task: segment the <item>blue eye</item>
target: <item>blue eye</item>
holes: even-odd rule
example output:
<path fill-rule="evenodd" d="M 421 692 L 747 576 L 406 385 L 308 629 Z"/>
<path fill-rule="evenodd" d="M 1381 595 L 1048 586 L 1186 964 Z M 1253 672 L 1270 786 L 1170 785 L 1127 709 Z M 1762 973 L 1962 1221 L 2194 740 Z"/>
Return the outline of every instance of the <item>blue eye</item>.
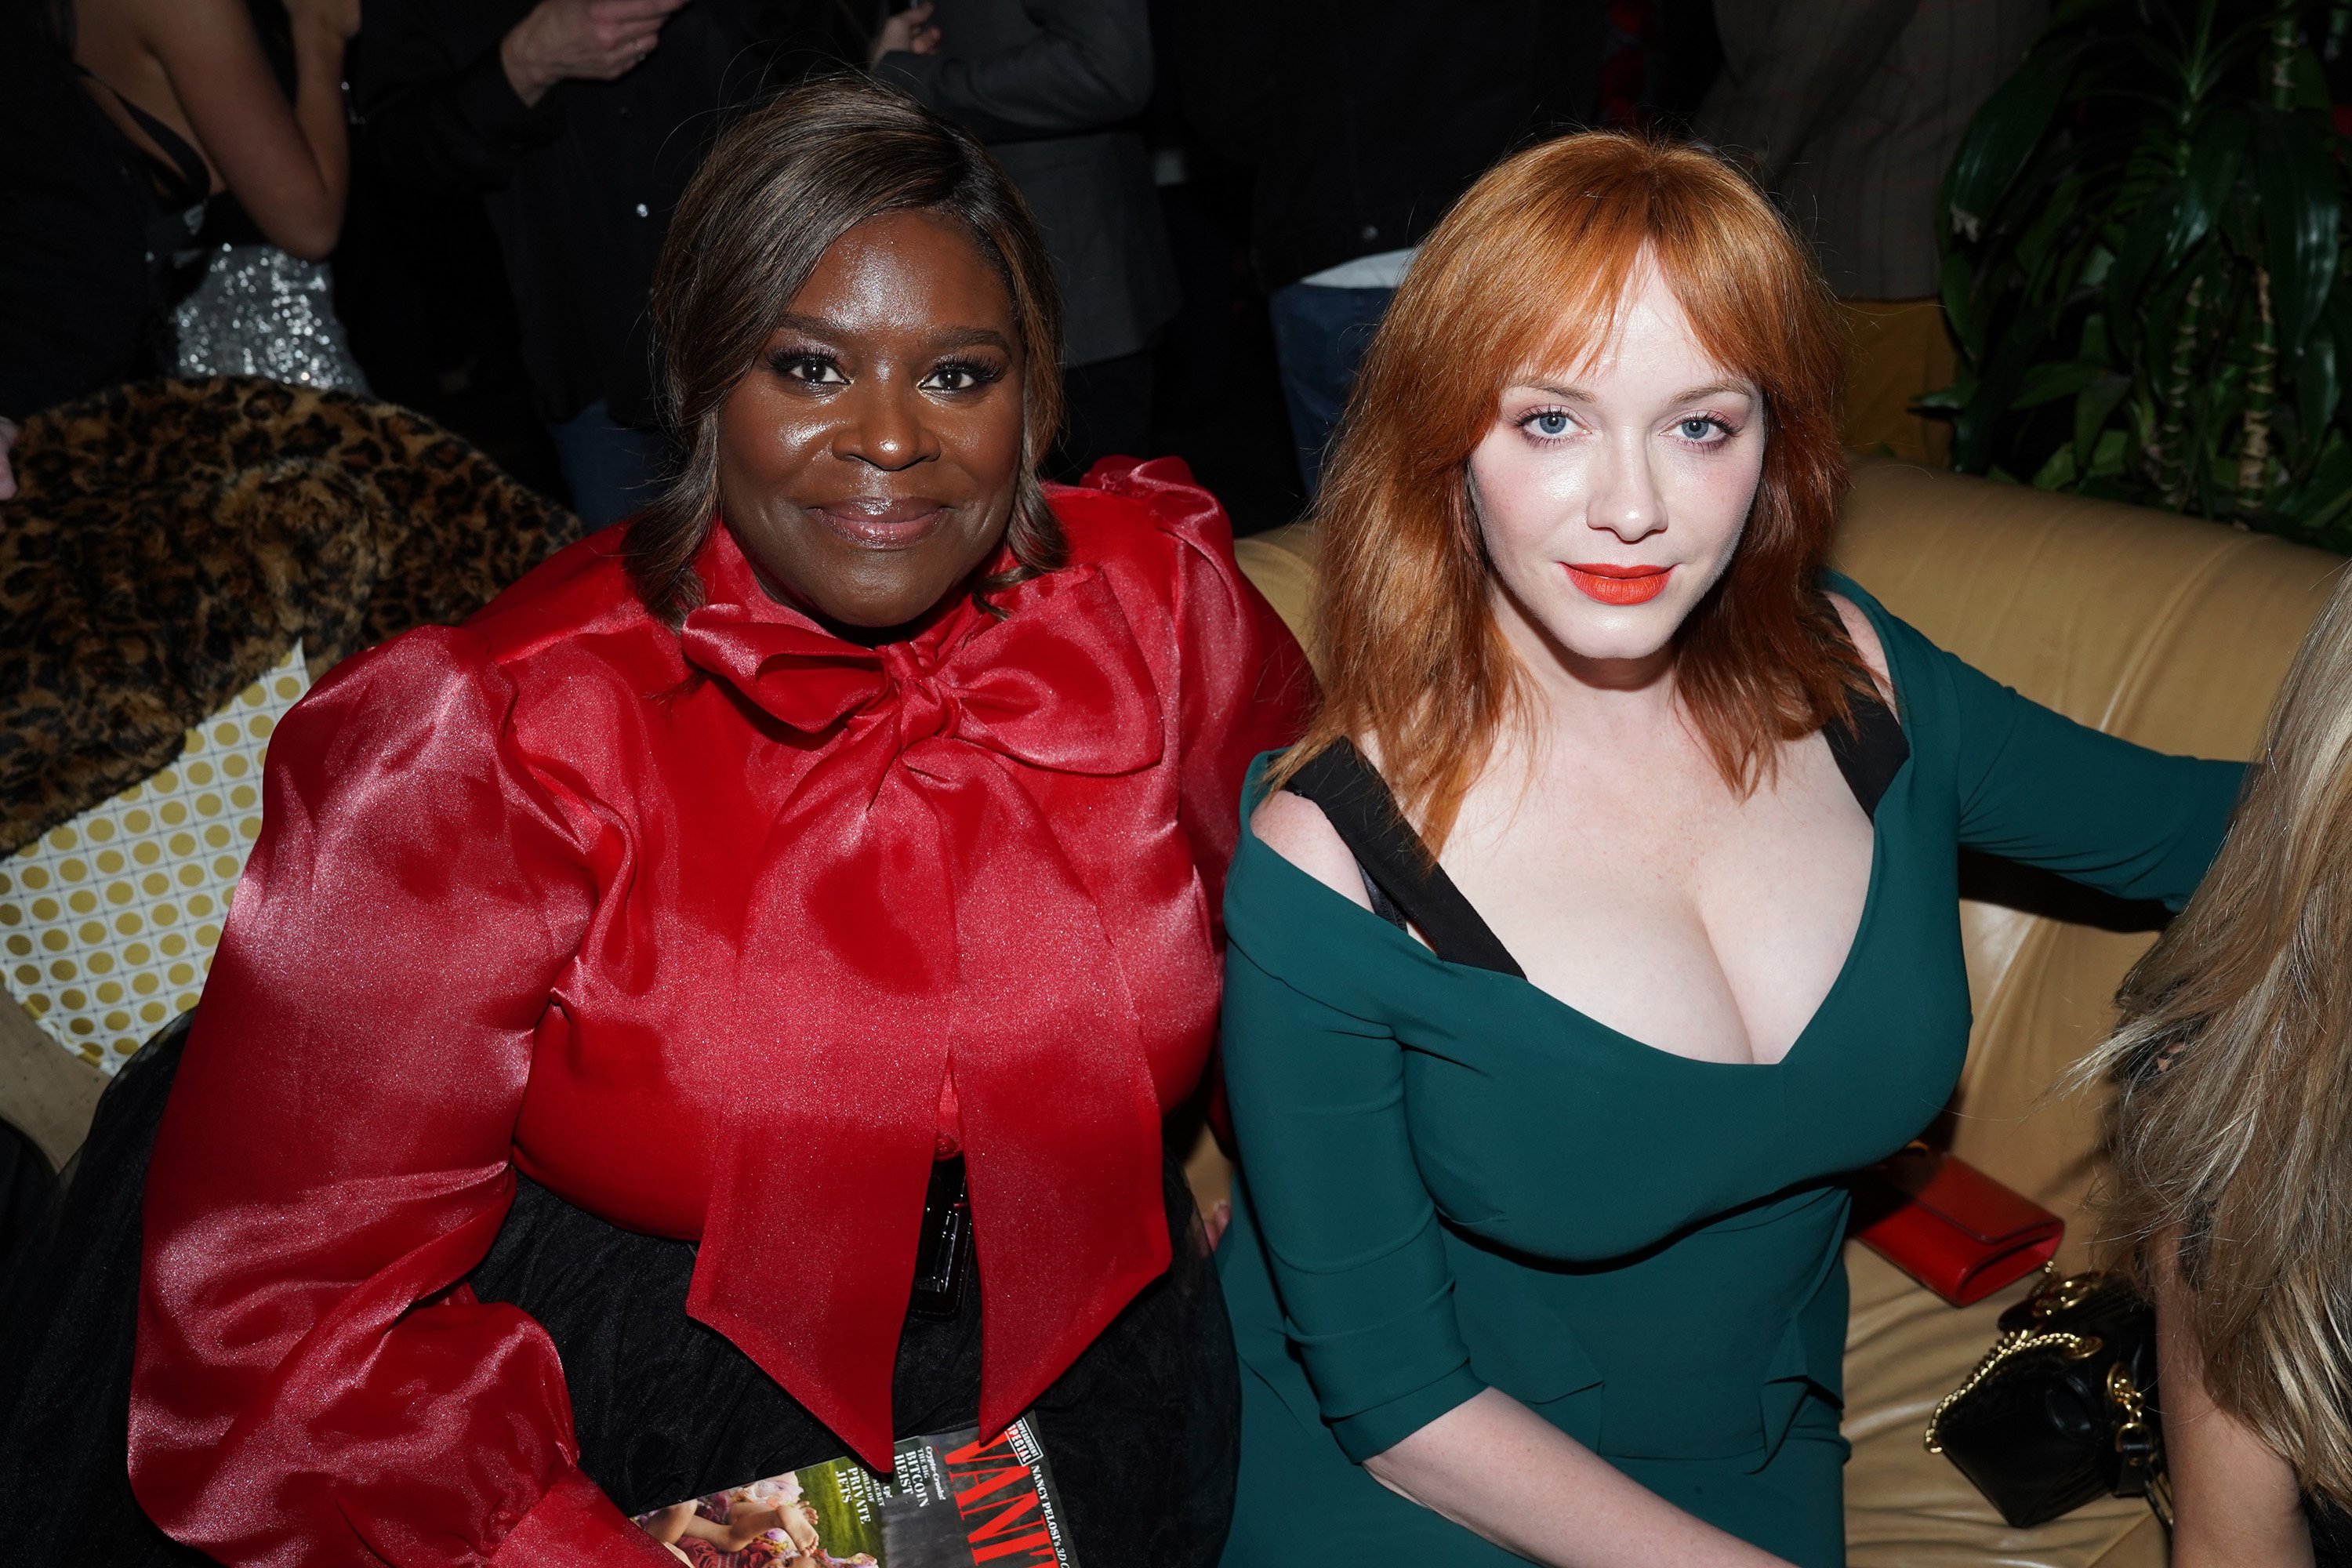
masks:
<path fill-rule="evenodd" d="M 1712 418 L 1696 416 L 1681 421 L 1677 428 L 1679 433 L 1685 439 L 1696 442 L 1705 442 L 1722 427 Z"/>
<path fill-rule="evenodd" d="M 1557 412 L 1545 412 L 1533 416 L 1528 426 L 1539 435 L 1548 437 L 1557 437 L 1565 434 L 1570 426 L 1570 420 L 1566 415 Z"/>

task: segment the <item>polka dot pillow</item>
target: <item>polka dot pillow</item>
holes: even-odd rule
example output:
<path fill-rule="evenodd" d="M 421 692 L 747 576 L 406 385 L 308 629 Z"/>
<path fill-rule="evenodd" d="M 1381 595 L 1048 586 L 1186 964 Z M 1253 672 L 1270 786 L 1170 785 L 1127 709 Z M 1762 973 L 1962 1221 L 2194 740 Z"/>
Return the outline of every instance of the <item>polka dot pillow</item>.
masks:
<path fill-rule="evenodd" d="M 299 642 L 280 664 L 190 732 L 179 761 L 0 860 L 0 944 L 8 991 L 59 1044 L 110 1074 L 161 1025 L 195 1004 L 247 855 L 259 832 L 261 766 L 275 723 L 309 688 Z"/>

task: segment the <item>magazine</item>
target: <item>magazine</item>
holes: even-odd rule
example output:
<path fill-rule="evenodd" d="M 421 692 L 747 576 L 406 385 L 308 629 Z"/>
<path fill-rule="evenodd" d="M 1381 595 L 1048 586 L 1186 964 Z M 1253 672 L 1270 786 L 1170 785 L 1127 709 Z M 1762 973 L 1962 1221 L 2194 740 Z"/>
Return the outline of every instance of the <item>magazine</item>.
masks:
<path fill-rule="evenodd" d="M 893 1475 L 882 1478 L 850 1457 L 754 1481 L 647 1513 L 635 1521 L 690 1568 L 1076 1568 L 1046 1459 L 1024 1417 L 985 1444 L 975 1428 L 898 1441 Z"/>

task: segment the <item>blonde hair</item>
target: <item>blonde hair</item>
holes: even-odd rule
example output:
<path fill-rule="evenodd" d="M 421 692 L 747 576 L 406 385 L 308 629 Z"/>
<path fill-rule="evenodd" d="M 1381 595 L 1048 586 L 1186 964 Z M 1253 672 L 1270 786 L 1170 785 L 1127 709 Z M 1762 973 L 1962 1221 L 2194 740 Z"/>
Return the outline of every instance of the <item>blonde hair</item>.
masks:
<path fill-rule="evenodd" d="M 2227 839 L 2197 894 L 2122 985 L 2120 1026 L 2075 1074 L 2077 1083 L 2109 1075 L 2118 1083 L 2108 1138 L 2112 1165 L 2100 1195 L 2101 1239 L 2147 1289 L 2158 1244 L 2174 1246 L 2189 1335 L 2201 1352 L 2210 1394 L 2290 1463 L 2306 1489 L 2352 1503 L 2352 579 L 2340 584 L 2305 637 L 2277 699 Z"/>

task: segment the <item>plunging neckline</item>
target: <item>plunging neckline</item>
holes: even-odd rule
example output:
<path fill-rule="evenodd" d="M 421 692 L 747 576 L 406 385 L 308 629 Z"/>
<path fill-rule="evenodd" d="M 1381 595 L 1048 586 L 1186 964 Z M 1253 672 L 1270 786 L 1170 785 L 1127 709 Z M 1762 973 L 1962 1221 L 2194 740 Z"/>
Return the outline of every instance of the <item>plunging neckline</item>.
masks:
<path fill-rule="evenodd" d="M 1250 841 L 1288 871 L 1334 900 L 1351 915 L 1371 921 L 1383 939 L 1400 943 L 1419 960 L 1437 964 L 1445 970 L 1483 977 L 1526 991 L 1589 1029 L 1647 1055 L 1699 1068 L 1769 1072 L 1787 1067 L 1803 1048 L 1848 985 L 1857 957 L 1872 934 L 1878 911 L 1885 856 L 1883 823 L 1874 814 L 1872 819 L 1872 859 L 1861 913 L 1837 973 L 1786 1050 L 1774 1061 L 1737 1061 L 1685 1056 L 1637 1037 L 1603 1022 L 1531 981 L 1526 975 L 1448 960 L 1400 928 L 1323 882 L 1263 843 L 1244 815 L 1243 827 Z M 1908 757 L 1895 775 L 1897 780 L 1913 766 Z"/>
<path fill-rule="evenodd" d="M 1432 911 L 1470 924 L 1454 945 L 1488 949 L 1508 967 L 1450 959 L 1410 931 L 1402 908 L 1393 915 L 1359 904 L 1274 851 L 1274 858 L 1358 914 L 1369 917 L 1420 956 L 1450 969 L 1486 974 L 1526 987 L 1570 1018 L 1641 1051 L 1702 1067 L 1769 1069 L 1785 1067 L 1797 1056 L 1846 989 L 1857 955 L 1873 933 L 1886 851 L 1879 814 L 1915 760 L 1898 714 L 1904 705 L 1890 658 L 1885 678 L 1892 703 L 1879 701 L 1874 691 L 1867 706 L 1893 726 L 1903 752 L 1891 771 L 1878 771 L 1885 753 L 1872 757 L 1862 730 L 1872 721 L 1859 704 L 1843 730 L 1844 748 L 1824 730 L 1842 777 L 1865 813 L 1871 826 L 1871 857 L 1863 905 L 1839 967 L 1787 1048 L 1772 1061 L 1738 1061 L 1684 1055 L 1632 1036 L 1597 1018 L 1532 981 L 1486 919 L 1433 857 L 1418 878 Z M 1379 835 L 1391 850 L 1398 835 L 1423 858 L 1428 851 L 1387 794 L 1385 783 L 1352 746 L 1343 742 L 1351 768 L 1379 794 L 1387 827 Z M 1375 906 L 1387 900 L 1354 838 L 1341 831 Z M 1255 802 L 1243 813 L 1243 831 L 1264 848 L 1249 822 Z M 1352 801 L 1347 816 L 1359 822 Z"/>

